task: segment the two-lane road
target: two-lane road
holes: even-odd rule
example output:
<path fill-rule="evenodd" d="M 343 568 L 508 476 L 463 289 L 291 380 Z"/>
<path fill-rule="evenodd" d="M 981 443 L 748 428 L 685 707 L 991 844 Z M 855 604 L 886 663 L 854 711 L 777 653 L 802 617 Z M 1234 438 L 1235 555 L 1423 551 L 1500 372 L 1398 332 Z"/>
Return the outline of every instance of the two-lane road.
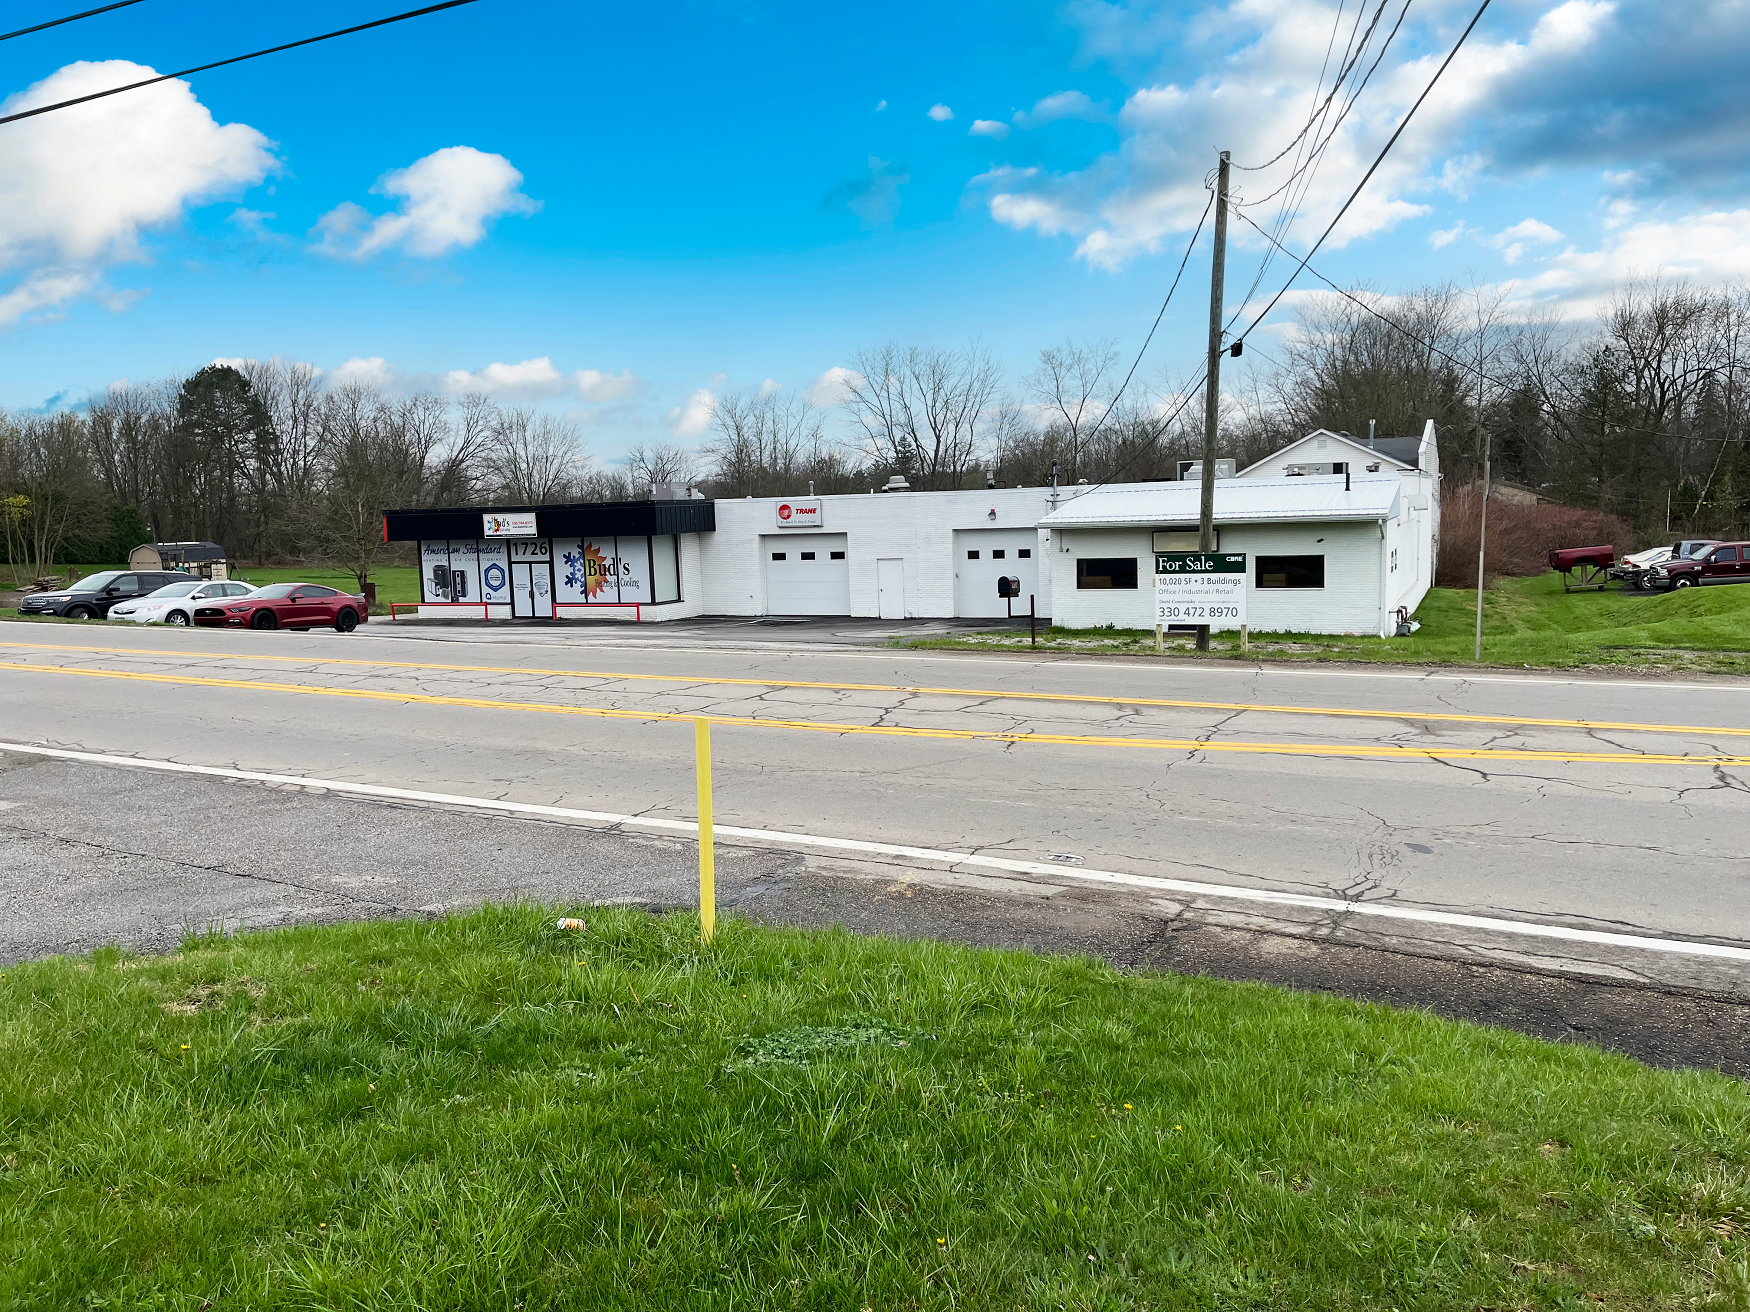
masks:
<path fill-rule="evenodd" d="M 1694 682 L 1053 660 L 808 647 L 729 650 L 665 645 L 659 635 L 530 634 L 484 641 L 431 641 L 394 636 L 127 631 L 0 623 L 0 743 L 146 760 L 448 798 L 440 805 L 554 808 L 549 817 L 683 834 L 693 818 L 692 716 L 713 719 L 718 823 L 781 836 L 734 839 L 825 860 L 838 855 L 923 869 L 957 868 L 1150 900 L 1170 910 L 1315 934 L 1598 970 L 1750 993 L 1750 684 Z M 111 770 L 92 777 L 88 803 L 101 808 L 128 780 Z M 28 754 L 0 752 L 0 772 Z"/>

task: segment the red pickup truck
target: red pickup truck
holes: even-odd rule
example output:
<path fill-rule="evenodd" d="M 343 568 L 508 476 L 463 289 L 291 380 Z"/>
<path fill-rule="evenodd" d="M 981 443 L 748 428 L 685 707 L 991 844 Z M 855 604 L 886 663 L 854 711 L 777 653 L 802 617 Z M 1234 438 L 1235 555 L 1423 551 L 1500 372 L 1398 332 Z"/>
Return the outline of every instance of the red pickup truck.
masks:
<path fill-rule="evenodd" d="M 1716 544 L 1711 550 L 1693 559 L 1671 559 L 1654 566 L 1649 572 L 1649 585 L 1669 590 L 1702 585 L 1737 583 L 1750 583 L 1750 542 Z"/>

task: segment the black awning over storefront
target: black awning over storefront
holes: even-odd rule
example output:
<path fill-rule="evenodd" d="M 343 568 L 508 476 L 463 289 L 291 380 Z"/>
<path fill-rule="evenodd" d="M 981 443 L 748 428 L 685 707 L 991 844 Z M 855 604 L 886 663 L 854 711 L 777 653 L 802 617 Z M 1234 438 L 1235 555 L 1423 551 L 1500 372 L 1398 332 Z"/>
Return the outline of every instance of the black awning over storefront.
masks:
<path fill-rule="evenodd" d="M 487 516 L 534 515 L 537 523 L 533 537 L 650 536 L 707 532 L 715 530 L 715 505 L 711 499 L 618 502 L 533 506 L 506 506 L 393 510 L 384 512 L 385 541 L 409 541 L 449 539 L 477 539 L 487 535 L 483 526 Z"/>

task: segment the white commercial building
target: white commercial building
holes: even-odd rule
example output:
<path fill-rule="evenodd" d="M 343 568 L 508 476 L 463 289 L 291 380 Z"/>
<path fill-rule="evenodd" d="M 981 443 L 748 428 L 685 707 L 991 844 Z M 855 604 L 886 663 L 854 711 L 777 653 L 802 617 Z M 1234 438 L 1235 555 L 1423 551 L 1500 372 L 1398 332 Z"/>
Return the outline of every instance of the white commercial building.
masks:
<path fill-rule="evenodd" d="M 1027 488 L 715 500 L 694 497 L 629 503 L 390 511 L 385 516 L 385 541 L 418 541 L 422 617 L 663 620 L 703 616 L 849 616 L 892 619 L 1025 616 L 1031 606 L 1060 626 L 1152 628 L 1154 553 L 1195 549 L 1199 483 L 1181 481 L 1093 487 Z M 1221 552 L 1247 554 L 1252 629 L 1393 633 L 1399 609 L 1414 610 L 1432 579 L 1439 476 L 1430 426 L 1422 439 L 1384 439 L 1372 449 L 1339 434 L 1314 433 L 1235 477 L 1217 479 L 1216 516 Z"/>

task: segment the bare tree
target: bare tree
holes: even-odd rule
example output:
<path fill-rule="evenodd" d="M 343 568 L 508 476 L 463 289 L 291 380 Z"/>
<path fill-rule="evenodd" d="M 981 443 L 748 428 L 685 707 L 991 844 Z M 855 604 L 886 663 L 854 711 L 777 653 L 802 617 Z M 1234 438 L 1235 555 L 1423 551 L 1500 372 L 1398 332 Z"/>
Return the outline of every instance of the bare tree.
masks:
<path fill-rule="evenodd" d="M 1002 384 L 1002 368 L 989 353 L 976 345 L 957 351 L 891 344 L 859 352 L 852 360 L 852 373 L 846 380 L 845 405 L 864 435 L 869 456 L 876 465 L 903 474 L 920 490 L 961 488 L 980 453 L 980 434 Z"/>
<path fill-rule="evenodd" d="M 1041 350 L 1037 368 L 1022 380 L 1031 395 L 1046 413 L 1046 428 L 1060 430 L 1061 474 L 1072 483 L 1086 472 L 1081 469 L 1083 444 L 1092 430 L 1099 428 L 1109 403 L 1107 396 L 1119 358 L 1115 344 L 1106 340 L 1077 344 L 1066 339 L 1064 345 Z"/>
<path fill-rule="evenodd" d="M 826 443 L 822 414 L 795 392 L 756 393 L 732 392 L 718 399 L 712 418 L 712 436 L 700 449 L 712 464 L 711 486 L 720 495 L 737 497 L 794 494 L 801 491 L 809 463 L 818 461 Z"/>
<path fill-rule="evenodd" d="M 494 433 L 492 450 L 487 459 L 495 497 L 507 503 L 529 505 L 562 501 L 573 495 L 586 470 L 590 459 L 576 424 L 525 408 L 502 410 Z"/>
<path fill-rule="evenodd" d="M 667 443 L 648 447 L 640 443 L 629 450 L 626 459 L 630 490 L 632 499 L 648 498 L 657 484 L 689 484 L 695 477 L 696 456 L 691 450 Z"/>

